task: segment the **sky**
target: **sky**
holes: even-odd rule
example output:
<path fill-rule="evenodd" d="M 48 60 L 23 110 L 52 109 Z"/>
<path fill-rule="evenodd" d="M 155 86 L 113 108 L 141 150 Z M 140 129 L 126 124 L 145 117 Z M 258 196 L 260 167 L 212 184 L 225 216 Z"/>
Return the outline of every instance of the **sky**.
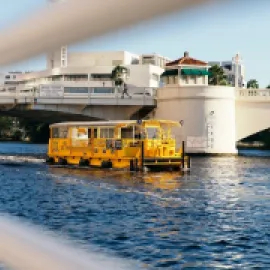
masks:
<path fill-rule="evenodd" d="M 177 59 L 183 55 L 184 51 L 189 51 L 191 57 L 206 61 L 222 61 L 231 60 L 234 55 L 239 52 L 246 69 L 246 80 L 253 79 L 258 79 L 261 88 L 270 84 L 269 62 L 270 58 L 270 39 L 269 35 L 270 19 L 270 0 L 214 0 L 214 5 L 210 4 L 180 12 L 161 18 L 116 32 L 98 39 L 85 41 L 70 47 L 69 50 L 92 51 L 99 51 L 124 50 L 139 54 L 144 53 L 157 53 L 173 59 Z M 46 4 L 46 0 L 0 0 L 0 30 L 24 18 L 29 14 L 41 8 Z M 45 60 L 44 55 L 15 65 L 11 67 L 5 67 L 5 69 L 38 70 L 45 68 Z"/>

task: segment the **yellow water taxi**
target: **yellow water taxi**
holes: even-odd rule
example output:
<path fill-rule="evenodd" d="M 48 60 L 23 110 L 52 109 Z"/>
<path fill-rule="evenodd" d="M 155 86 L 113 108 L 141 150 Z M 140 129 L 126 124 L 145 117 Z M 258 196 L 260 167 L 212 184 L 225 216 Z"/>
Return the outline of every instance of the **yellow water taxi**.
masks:
<path fill-rule="evenodd" d="M 162 120 L 131 120 L 129 121 L 106 121 L 84 122 L 70 122 L 58 123 L 50 125 L 50 137 L 48 151 L 47 163 L 64 166 L 69 165 L 75 165 L 87 167 L 113 168 L 116 169 L 126 169 L 133 171 L 146 170 L 144 168 L 160 170 L 181 170 L 190 168 L 190 158 L 185 155 L 184 142 L 178 151 L 176 148 L 176 141 L 172 134 L 172 128 L 181 127 L 180 123 L 174 121 Z"/>

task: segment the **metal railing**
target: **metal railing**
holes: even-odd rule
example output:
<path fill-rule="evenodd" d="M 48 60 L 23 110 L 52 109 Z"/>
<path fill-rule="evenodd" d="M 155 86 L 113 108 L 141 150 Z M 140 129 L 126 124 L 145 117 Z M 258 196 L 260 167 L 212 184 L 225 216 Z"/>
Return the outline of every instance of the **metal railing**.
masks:
<path fill-rule="evenodd" d="M 79 98 L 93 96 L 91 97 L 108 98 L 117 98 L 123 96 L 123 90 L 115 87 L 65 87 L 60 91 L 43 91 L 37 88 L 33 87 L 27 89 L 17 86 L 16 89 L 12 90 L 7 89 L 0 91 L 0 97 L 11 97 L 15 98 L 26 97 L 33 97 L 37 98 L 48 97 L 46 98 L 66 97 Z M 141 87 L 133 87 L 128 89 L 128 93 L 131 97 L 142 98 L 154 98 L 156 95 L 156 89 L 148 87 L 145 88 Z M 127 96 L 125 93 L 124 97 L 126 98 Z"/>

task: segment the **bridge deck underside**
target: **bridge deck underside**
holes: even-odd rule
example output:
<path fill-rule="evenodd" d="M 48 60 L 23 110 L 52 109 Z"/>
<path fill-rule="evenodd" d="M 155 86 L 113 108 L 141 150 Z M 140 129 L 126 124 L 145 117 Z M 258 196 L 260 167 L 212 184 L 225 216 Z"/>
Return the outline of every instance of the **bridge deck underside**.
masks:
<path fill-rule="evenodd" d="M 243 139 L 249 136 L 257 133 L 263 130 L 270 128 L 270 119 L 269 115 L 270 103 L 268 102 L 245 102 L 237 101 L 236 104 L 236 140 L 238 141 Z"/>
<path fill-rule="evenodd" d="M 26 104 L 24 105 L 20 104 L 3 108 L 0 110 L 0 114 L 13 117 L 20 117 L 25 118 L 31 120 L 38 121 L 46 123 L 52 123 L 66 121 L 86 121 L 109 120 L 118 120 L 139 119 L 143 118 L 153 110 L 156 106 L 114 106 L 90 105 L 92 106 L 84 105 L 64 105 L 42 104 Z"/>

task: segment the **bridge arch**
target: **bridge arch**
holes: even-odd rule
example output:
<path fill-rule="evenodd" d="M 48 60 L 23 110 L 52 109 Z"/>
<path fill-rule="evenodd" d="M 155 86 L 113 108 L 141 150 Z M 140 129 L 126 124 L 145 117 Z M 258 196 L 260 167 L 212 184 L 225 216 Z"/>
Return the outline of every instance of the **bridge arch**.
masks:
<path fill-rule="evenodd" d="M 269 116 L 270 108 L 270 99 L 265 99 L 257 100 L 253 98 L 248 100 L 242 100 L 240 99 L 236 100 L 236 140 L 239 141 L 243 139 L 266 129 L 270 128 L 270 114 Z"/>

